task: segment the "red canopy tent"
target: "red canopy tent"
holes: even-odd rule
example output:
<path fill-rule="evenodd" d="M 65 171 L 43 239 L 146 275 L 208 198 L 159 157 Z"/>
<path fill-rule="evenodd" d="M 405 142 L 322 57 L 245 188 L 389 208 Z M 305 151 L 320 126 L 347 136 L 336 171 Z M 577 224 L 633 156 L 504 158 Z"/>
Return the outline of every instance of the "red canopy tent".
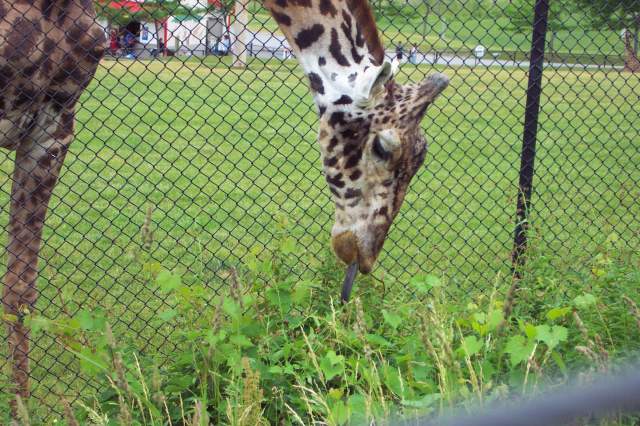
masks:
<path fill-rule="evenodd" d="M 125 0 L 121 1 L 113 1 L 108 4 L 109 7 L 115 9 L 126 9 L 132 13 L 141 12 L 142 8 L 139 2 L 134 1 L 130 0 Z"/>

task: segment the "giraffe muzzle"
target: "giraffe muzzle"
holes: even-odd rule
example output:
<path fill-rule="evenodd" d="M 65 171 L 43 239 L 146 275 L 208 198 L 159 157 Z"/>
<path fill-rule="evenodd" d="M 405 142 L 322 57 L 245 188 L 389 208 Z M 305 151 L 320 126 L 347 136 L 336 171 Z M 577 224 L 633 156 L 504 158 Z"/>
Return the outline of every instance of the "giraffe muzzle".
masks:
<path fill-rule="evenodd" d="M 357 262 L 358 269 L 362 274 L 366 274 L 370 273 L 376 260 L 376 256 L 371 254 L 358 244 L 358 240 L 355 234 L 351 231 L 346 231 L 332 237 L 332 243 L 333 249 L 337 257 L 347 265 L 351 265 Z"/>

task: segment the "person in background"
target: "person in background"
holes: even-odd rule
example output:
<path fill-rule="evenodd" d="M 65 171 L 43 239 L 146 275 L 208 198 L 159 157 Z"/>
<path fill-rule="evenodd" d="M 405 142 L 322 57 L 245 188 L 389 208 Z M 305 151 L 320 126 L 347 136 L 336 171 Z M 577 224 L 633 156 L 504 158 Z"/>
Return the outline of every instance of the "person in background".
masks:
<path fill-rule="evenodd" d="M 123 40 L 125 51 L 126 56 L 129 58 L 133 58 L 134 49 L 135 41 L 135 37 L 131 32 L 127 30 L 125 33 Z"/>
<path fill-rule="evenodd" d="M 403 57 L 404 47 L 402 44 L 398 44 L 396 48 L 396 58 L 400 61 L 401 61 Z"/>
<path fill-rule="evenodd" d="M 416 65 L 418 62 L 417 58 L 418 50 L 417 45 L 414 44 L 411 48 L 410 50 L 409 57 L 409 62 L 412 64 Z"/>
<path fill-rule="evenodd" d="M 230 48 L 231 48 L 231 44 L 229 34 L 225 34 L 222 41 L 222 54 L 225 55 L 229 54 Z"/>
<path fill-rule="evenodd" d="M 118 51 L 119 47 L 119 40 L 117 31 L 113 28 L 110 32 L 110 42 L 109 46 L 110 52 L 112 56 L 117 56 Z"/>

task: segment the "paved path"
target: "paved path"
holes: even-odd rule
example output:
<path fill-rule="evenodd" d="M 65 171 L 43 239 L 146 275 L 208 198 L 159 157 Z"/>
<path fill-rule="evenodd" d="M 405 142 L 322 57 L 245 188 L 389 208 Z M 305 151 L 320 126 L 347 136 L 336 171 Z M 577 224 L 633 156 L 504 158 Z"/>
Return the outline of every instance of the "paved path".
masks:
<path fill-rule="evenodd" d="M 529 61 L 518 61 L 490 58 L 477 59 L 474 57 L 467 57 L 453 54 L 421 53 L 417 54 L 417 63 L 422 64 L 441 65 L 459 67 L 463 66 L 472 67 L 524 68 L 529 69 Z M 251 34 L 248 38 L 247 42 L 252 44 L 254 51 L 261 50 L 265 53 L 276 51 L 290 51 L 289 45 L 285 38 L 282 36 L 265 31 L 258 31 Z M 556 68 L 565 68 L 581 70 L 597 70 L 601 69 L 610 70 L 623 70 L 622 66 L 587 64 L 573 64 L 571 63 L 545 62 L 545 67 Z M 395 55 L 395 50 L 387 50 L 385 53 L 388 59 L 392 59 Z M 404 63 L 406 63 L 406 52 L 405 54 Z M 277 57 L 283 58 L 282 54 Z M 284 57 L 290 57 L 286 54 Z"/>

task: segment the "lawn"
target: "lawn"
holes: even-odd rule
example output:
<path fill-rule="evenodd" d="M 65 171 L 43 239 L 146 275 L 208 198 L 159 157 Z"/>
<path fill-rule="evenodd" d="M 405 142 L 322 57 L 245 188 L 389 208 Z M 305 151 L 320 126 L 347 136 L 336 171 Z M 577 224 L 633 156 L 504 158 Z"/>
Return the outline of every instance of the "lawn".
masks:
<path fill-rule="evenodd" d="M 64 310 L 107 308 L 117 332 L 135 339 L 142 350 L 161 347 L 170 328 L 165 325 L 145 325 L 166 302 L 145 277 L 159 265 L 181 273 L 184 281 L 216 285 L 230 270 L 284 248 L 293 255 L 288 265 L 294 275 L 310 278 L 325 263 L 333 208 L 323 179 L 315 139 L 316 115 L 302 74 L 293 63 L 252 61 L 247 70 L 233 70 L 215 59 L 170 61 L 104 61 L 80 103 L 77 119 L 77 140 L 71 148 L 51 206 L 45 230 L 39 308 L 49 318 Z M 423 123 L 430 145 L 426 163 L 414 181 L 373 276 L 391 289 L 403 289 L 409 277 L 424 272 L 447 276 L 449 285 L 472 297 L 490 286 L 495 274 L 508 272 L 513 227 L 527 73 L 521 70 L 458 68 L 442 70 L 451 77 L 451 85 L 430 109 Z M 637 137 L 640 113 L 634 104 L 640 89 L 639 77 L 615 72 L 552 70 L 545 72 L 533 212 L 536 246 L 545 256 L 572 261 L 590 256 L 612 233 L 631 247 L 638 247 L 640 156 Z M 79 384 L 75 363 L 45 336 L 39 338 L 34 348 L 36 395 L 43 396 Z M 7 207 L 12 154 L 2 158 L 3 179 L 0 203 Z M 419 79 L 432 69 L 405 65 L 398 79 L 402 81 Z"/>
<path fill-rule="evenodd" d="M 521 31 L 514 31 L 505 12 L 508 0 L 498 2 L 477 0 L 453 5 L 442 17 L 433 12 L 428 13 L 423 4 L 385 2 L 384 9 L 376 9 L 376 19 L 383 43 L 387 49 L 393 50 L 397 45 L 403 45 L 406 51 L 413 45 L 417 45 L 421 51 L 456 53 L 462 55 L 470 55 L 475 47 L 480 44 L 486 48 L 488 53 L 497 52 L 504 52 L 503 58 L 509 58 L 513 55 L 520 59 L 531 50 L 531 30 Z M 557 31 L 553 44 L 554 61 L 558 61 L 614 64 L 620 64 L 624 51 L 624 43 L 619 33 L 606 28 L 595 30 L 587 25 L 587 19 L 580 12 L 572 12 L 571 23 L 566 25 L 572 29 Z M 279 33 L 277 26 L 267 11 L 262 8 L 256 3 L 252 3 L 249 25 L 252 30 Z M 546 40 L 552 39 L 550 31 Z M 551 45 L 546 52 L 551 54 Z"/>

